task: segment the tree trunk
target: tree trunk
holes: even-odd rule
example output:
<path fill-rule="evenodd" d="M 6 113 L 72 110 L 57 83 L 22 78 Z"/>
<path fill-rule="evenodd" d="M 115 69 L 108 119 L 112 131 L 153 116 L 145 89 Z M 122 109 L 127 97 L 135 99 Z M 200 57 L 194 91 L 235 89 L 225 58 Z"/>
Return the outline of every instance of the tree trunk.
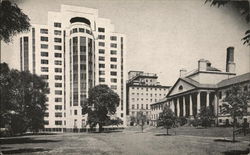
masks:
<path fill-rule="evenodd" d="M 169 135 L 168 131 L 168 127 L 167 130 L 167 135 Z"/>
<path fill-rule="evenodd" d="M 103 127 L 102 123 L 99 123 L 99 132 L 102 132 L 103 128 Z"/>
<path fill-rule="evenodd" d="M 141 125 L 141 130 L 143 133 L 143 125 Z"/>
<path fill-rule="evenodd" d="M 2 62 L 1 59 L 1 42 L 2 40 L 0 38 L 0 64 Z"/>
<path fill-rule="evenodd" d="M 234 116 L 233 121 L 233 142 L 235 142 L 235 128 L 236 124 L 235 121 L 236 123 L 236 118 Z"/>

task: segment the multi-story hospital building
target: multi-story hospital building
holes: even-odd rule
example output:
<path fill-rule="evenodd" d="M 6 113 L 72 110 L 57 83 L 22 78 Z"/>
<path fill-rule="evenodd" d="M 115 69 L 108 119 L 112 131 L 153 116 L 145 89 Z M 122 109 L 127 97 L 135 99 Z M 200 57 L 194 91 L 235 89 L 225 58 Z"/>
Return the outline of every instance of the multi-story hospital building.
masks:
<path fill-rule="evenodd" d="M 126 42 L 124 34 L 115 33 L 114 26 L 109 19 L 102 18 L 98 17 L 98 10 L 82 7 L 61 5 L 60 12 L 48 12 L 48 21 L 46 25 L 33 24 L 30 32 L 20 37 L 20 62 L 21 70 L 28 70 L 32 73 L 40 75 L 47 81 L 50 89 L 50 94 L 48 94 L 47 108 L 45 119 L 46 123 L 45 128 L 49 131 L 61 131 L 76 128 L 80 128 L 86 125 L 86 118 L 82 113 L 81 104 L 87 100 L 89 89 L 99 84 L 106 84 L 120 96 L 120 103 L 116 115 L 122 119 L 125 125 L 126 113 L 125 68 Z"/>

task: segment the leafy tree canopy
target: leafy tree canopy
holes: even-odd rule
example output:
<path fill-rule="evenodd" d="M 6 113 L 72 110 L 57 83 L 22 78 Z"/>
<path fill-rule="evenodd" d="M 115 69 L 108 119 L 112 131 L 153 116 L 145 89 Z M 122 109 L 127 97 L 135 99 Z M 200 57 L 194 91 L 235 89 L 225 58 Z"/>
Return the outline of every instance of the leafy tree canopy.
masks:
<path fill-rule="evenodd" d="M 211 126 L 211 124 L 215 117 L 213 110 L 209 105 L 208 107 L 202 106 L 198 115 L 201 121 L 201 125 L 205 127 L 207 127 Z"/>
<path fill-rule="evenodd" d="M 106 85 L 99 85 L 89 90 L 89 98 L 82 104 L 83 112 L 88 114 L 88 125 L 89 123 L 91 128 L 92 127 L 99 123 L 99 128 L 102 129 L 102 126 L 110 120 L 110 116 L 115 114 L 116 113 L 116 109 L 119 105 L 120 98 L 119 97 L 115 92 Z"/>
<path fill-rule="evenodd" d="M 36 75 L 26 71 L 10 70 L 7 64 L 3 63 L 4 64 L 0 64 L 1 69 L 0 76 L 0 91 L 1 97 L 0 95 L 1 100 L 0 107 L 1 105 L 0 113 L 1 127 L 4 127 L 9 124 L 14 133 L 20 133 L 24 132 L 28 129 L 31 129 L 33 131 L 37 131 L 43 127 L 44 123 L 43 119 L 46 108 L 45 102 L 47 101 L 46 95 L 49 91 L 46 82 L 40 77 Z"/>
<path fill-rule="evenodd" d="M 169 106 L 164 106 L 163 111 L 160 113 L 158 121 L 160 125 L 161 123 L 167 131 L 167 135 L 168 133 L 168 129 L 170 129 L 175 125 L 176 117 L 174 113 Z"/>
<path fill-rule="evenodd" d="M 210 2 L 211 6 L 216 6 L 220 7 L 226 5 L 226 4 L 230 4 L 239 11 L 240 15 L 244 17 L 247 23 L 250 23 L 250 1 L 248 0 L 207 0 L 204 2 Z M 243 44 L 245 44 L 249 46 L 250 46 L 250 29 L 249 29 L 245 32 L 245 36 L 242 38 Z"/>
<path fill-rule="evenodd" d="M 11 3 L 11 2 L 7 0 L 4 0 L 0 2 L 0 40 L 4 40 L 7 43 L 11 41 L 13 36 L 14 36 L 18 33 L 29 31 L 30 25 L 29 20 L 30 22 L 30 20 L 27 15 L 23 13 L 21 9 L 14 3 Z"/>

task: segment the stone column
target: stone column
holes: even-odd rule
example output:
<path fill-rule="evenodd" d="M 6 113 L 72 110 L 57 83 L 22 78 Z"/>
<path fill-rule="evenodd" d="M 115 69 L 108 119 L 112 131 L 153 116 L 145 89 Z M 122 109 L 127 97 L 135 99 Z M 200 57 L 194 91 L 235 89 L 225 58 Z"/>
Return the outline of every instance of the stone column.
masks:
<path fill-rule="evenodd" d="M 206 97 L 206 107 L 209 107 L 210 97 L 209 99 L 210 94 L 209 96 L 210 92 L 207 92 Z"/>
<path fill-rule="evenodd" d="M 183 96 L 183 115 L 185 118 L 186 114 L 186 109 L 185 100 L 185 96 Z"/>
<path fill-rule="evenodd" d="M 178 118 L 180 115 L 180 111 L 179 98 L 177 98 L 177 112 L 176 110 L 177 113 Z"/>
<path fill-rule="evenodd" d="M 218 116 L 218 99 L 216 93 L 214 95 L 214 112 L 215 116 Z"/>
<path fill-rule="evenodd" d="M 197 97 L 197 114 L 199 114 L 200 106 L 200 92 L 198 92 Z"/>
<path fill-rule="evenodd" d="M 190 114 L 188 115 L 193 116 L 193 107 L 192 103 L 193 105 L 192 100 L 192 94 L 190 94 L 189 99 L 190 100 L 189 104 L 190 108 L 189 106 L 190 110 Z"/>

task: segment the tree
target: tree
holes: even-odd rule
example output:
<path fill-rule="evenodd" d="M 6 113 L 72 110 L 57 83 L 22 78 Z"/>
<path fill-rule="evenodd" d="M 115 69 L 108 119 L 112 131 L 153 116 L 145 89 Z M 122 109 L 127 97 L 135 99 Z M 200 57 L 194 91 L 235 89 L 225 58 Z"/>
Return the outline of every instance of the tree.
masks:
<path fill-rule="evenodd" d="M 1 42 L 2 40 L 6 43 L 10 42 L 15 35 L 22 32 L 29 31 L 30 25 L 29 21 L 30 21 L 29 17 L 25 14 L 22 11 L 15 3 L 11 3 L 10 1 L 6 0 L 1 0 L 0 3 L 0 45 L 0 61 L 1 59 Z"/>
<path fill-rule="evenodd" d="M 245 19 L 247 23 L 250 23 L 250 1 L 248 0 L 242 0 L 238 1 L 234 0 L 206 0 L 205 3 L 210 2 L 211 6 L 219 6 L 217 7 L 223 6 L 227 4 L 230 4 L 238 10 L 239 10 L 239 12 Z M 250 29 L 249 29 L 245 32 L 245 36 L 242 38 L 243 44 L 245 44 L 249 46 L 250 46 Z"/>
<path fill-rule="evenodd" d="M 22 133 L 29 129 L 36 132 L 40 129 L 42 129 L 44 124 L 44 120 L 43 120 L 46 107 L 45 103 L 47 99 L 46 95 L 49 91 L 48 87 L 45 81 L 40 77 L 27 71 L 23 71 L 21 72 L 17 70 L 8 70 L 7 64 L 1 64 L 1 71 L 4 67 L 5 72 L 0 72 L 0 86 L 1 102 L 0 119 L 5 121 L 0 125 L 3 127 L 8 124 L 14 133 L 14 134 L 18 133 Z"/>
<path fill-rule="evenodd" d="M 164 106 L 163 110 L 160 114 L 159 117 L 158 122 L 163 125 L 163 126 L 166 130 L 166 134 L 169 135 L 169 134 L 168 130 L 172 128 L 175 125 L 176 117 L 174 113 L 169 106 Z"/>
<path fill-rule="evenodd" d="M 119 96 L 111 89 L 106 85 L 99 85 L 89 90 L 89 98 L 82 104 L 83 112 L 88 114 L 88 118 L 87 122 L 90 126 L 92 128 L 98 124 L 99 124 L 99 132 L 101 132 L 105 123 L 106 122 L 110 120 L 110 116 L 115 114 L 116 110 L 116 109 L 119 105 L 119 100 L 120 102 Z"/>
<path fill-rule="evenodd" d="M 207 127 L 211 126 L 211 124 L 215 117 L 212 107 L 208 106 L 209 107 L 202 106 L 198 115 L 200 119 L 201 123 L 201 124 L 203 127 Z"/>
<path fill-rule="evenodd" d="M 245 115 L 247 115 L 247 111 L 248 101 L 250 94 L 248 90 L 248 92 L 243 90 L 243 88 L 237 85 L 235 85 L 225 93 L 228 95 L 224 98 L 221 111 L 221 114 L 228 115 L 233 119 L 233 142 L 235 142 L 235 130 L 237 122 L 237 118 L 241 118 L 240 119 Z"/>
<path fill-rule="evenodd" d="M 147 117 L 144 113 L 143 115 L 143 111 L 139 111 L 139 113 L 138 111 L 136 117 L 137 123 L 137 125 L 138 123 L 141 128 L 142 133 L 144 129 L 144 126 L 147 120 Z"/>

